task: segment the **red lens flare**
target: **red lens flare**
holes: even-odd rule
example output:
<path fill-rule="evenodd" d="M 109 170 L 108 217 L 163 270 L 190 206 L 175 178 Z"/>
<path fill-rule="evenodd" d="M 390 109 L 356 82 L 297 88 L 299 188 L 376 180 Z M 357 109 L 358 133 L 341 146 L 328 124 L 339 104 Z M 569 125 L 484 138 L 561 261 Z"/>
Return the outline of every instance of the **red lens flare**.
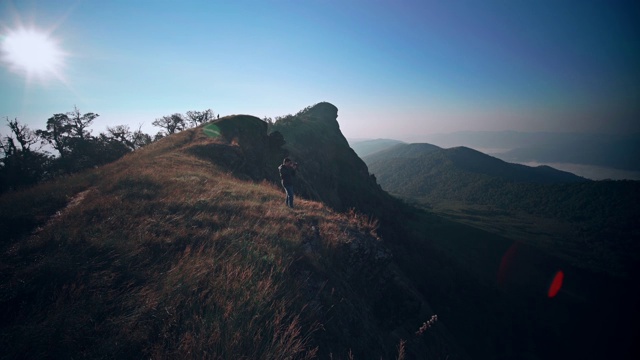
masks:
<path fill-rule="evenodd" d="M 557 295 L 561 288 L 563 283 L 564 275 L 563 271 L 558 271 L 555 275 L 549 288 L 548 293 L 548 297 L 551 298 L 555 297 Z"/>

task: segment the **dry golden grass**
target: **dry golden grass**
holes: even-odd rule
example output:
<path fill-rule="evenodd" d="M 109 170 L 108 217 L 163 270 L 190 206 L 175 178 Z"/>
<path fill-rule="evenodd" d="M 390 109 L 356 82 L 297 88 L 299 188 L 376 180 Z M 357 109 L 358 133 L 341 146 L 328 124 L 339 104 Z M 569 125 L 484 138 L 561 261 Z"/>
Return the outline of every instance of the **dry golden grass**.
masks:
<path fill-rule="evenodd" d="M 375 236 L 377 222 L 353 212 L 346 215 L 333 212 L 320 203 L 297 199 L 295 211 L 285 207 L 283 191 L 273 184 L 241 181 L 211 163 L 189 154 L 184 148 L 190 144 L 217 141 L 200 137 L 195 129 L 164 139 L 109 165 L 81 175 L 1 198 L 2 206 L 24 206 L 25 218 L 33 221 L 2 243 L 0 302 L 3 306 L 0 346 L 8 357 L 100 358 L 207 359 L 302 359 L 316 357 L 317 347 L 311 336 L 320 328 L 313 311 L 308 311 L 309 300 L 300 289 L 308 287 L 298 269 L 301 261 L 331 267 L 331 250 L 350 241 L 354 235 Z M 43 209 L 38 209 L 39 198 L 46 192 L 58 195 Z M 304 245 L 313 236 L 319 244 L 313 253 L 305 252 Z M 50 218 L 37 221 L 30 219 L 35 215 Z"/>

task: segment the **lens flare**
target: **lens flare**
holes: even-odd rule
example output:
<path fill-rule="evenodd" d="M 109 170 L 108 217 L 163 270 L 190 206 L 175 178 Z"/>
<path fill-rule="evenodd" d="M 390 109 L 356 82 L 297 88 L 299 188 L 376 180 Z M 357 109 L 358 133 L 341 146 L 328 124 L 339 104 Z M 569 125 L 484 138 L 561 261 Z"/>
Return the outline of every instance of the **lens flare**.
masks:
<path fill-rule="evenodd" d="M 215 124 L 210 124 L 205 127 L 204 127 L 203 131 L 207 136 L 215 138 L 221 135 L 221 131 L 219 127 Z"/>
<path fill-rule="evenodd" d="M 558 271 L 555 275 L 552 281 L 548 291 L 548 297 L 551 298 L 555 297 L 557 295 L 561 288 L 563 283 L 564 275 L 563 271 Z"/>

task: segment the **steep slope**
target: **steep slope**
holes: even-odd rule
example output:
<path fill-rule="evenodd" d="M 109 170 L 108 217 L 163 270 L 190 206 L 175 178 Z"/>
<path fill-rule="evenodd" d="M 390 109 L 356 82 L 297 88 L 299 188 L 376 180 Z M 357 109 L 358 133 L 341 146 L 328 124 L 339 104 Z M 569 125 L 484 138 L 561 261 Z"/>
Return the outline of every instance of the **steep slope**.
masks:
<path fill-rule="evenodd" d="M 250 115 L 231 116 L 166 138 L 105 167 L 0 197 L 0 346 L 3 358 L 162 358 L 395 359 L 402 338 L 406 359 L 450 359 L 479 358 L 624 358 L 638 333 L 622 330 L 637 322 L 637 281 L 584 272 L 531 246 L 401 204 L 383 192 L 345 141 L 336 122 L 337 109 L 331 104 L 321 103 L 270 126 Z M 284 156 L 292 156 L 301 163 L 298 189 L 311 199 L 326 199 L 329 204 L 299 198 L 294 212 L 286 208 L 276 169 Z M 565 270 L 565 285 L 553 300 L 546 296 L 550 280 L 559 268 Z M 638 197 L 610 198 L 633 220 L 636 207 L 623 208 Z M 607 257 L 613 246 L 604 242 L 592 246 Z M 639 242 L 625 239 L 614 244 L 624 250 Z M 607 225 L 610 208 L 602 208 L 603 225 Z M 628 251 L 630 263 L 637 264 L 637 251 Z M 575 248 L 592 247 L 583 236 Z M 430 327 L 425 323 L 437 312 L 438 321 Z M 618 182 L 623 191 L 637 188 Z M 589 198 L 579 208 L 590 208 Z"/>
<path fill-rule="evenodd" d="M 322 102 L 306 109 L 293 116 L 281 120 L 272 125 L 270 131 L 282 134 L 286 142 L 284 146 L 289 156 L 300 164 L 297 191 L 307 198 L 318 200 L 340 211 L 354 208 L 364 212 L 369 212 L 381 219 L 390 218 L 397 209 L 397 202 L 381 189 L 374 177 L 370 175 L 367 165 L 362 161 L 350 146 L 341 132 L 337 121 L 338 109 L 330 103 Z"/>
<path fill-rule="evenodd" d="M 328 199 L 342 186 L 347 189 L 332 206 L 344 206 L 345 201 L 360 210 L 380 217 L 380 230 L 398 265 L 433 307 L 441 320 L 473 358 L 564 358 L 627 354 L 632 343 L 630 333 L 607 330 L 587 330 L 585 319 L 598 309 L 613 309 L 602 323 L 604 328 L 625 327 L 632 323 L 633 316 L 621 320 L 619 316 L 627 311 L 638 297 L 627 285 L 633 283 L 634 275 L 622 279 L 601 274 L 605 271 L 620 273 L 620 263 L 625 270 L 638 259 L 628 219 L 634 216 L 633 208 L 625 208 L 620 251 L 607 244 L 601 232 L 595 240 L 583 228 L 579 241 L 562 239 L 563 252 L 542 250 L 543 246 L 534 246 L 521 239 L 506 238 L 494 232 L 476 228 L 431 213 L 408 209 L 379 194 L 380 188 L 366 185 L 376 179 L 366 175 L 357 161 L 346 147 L 336 122 L 336 108 L 322 102 L 319 113 L 309 112 L 319 108 L 313 107 L 279 121 L 271 130 L 283 134 L 289 154 L 301 163 L 304 169 L 302 186 L 317 187 L 320 191 L 318 198 Z M 553 215 L 580 216 L 574 209 L 556 205 L 561 203 L 557 199 L 548 203 L 537 193 L 529 199 L 520 193 L 521 185 L 543 187 L 547 184 L 531 183 L 529 177 L 520 175 L 518 166 L 507 166 L 506 174 L 524 182 L 499 179 L 491 175 L 503 171 L 503 162 L 491 158 L 486 161 L 490 167 L 485 171 L 473 172 L 477 153 L 459 149 L 449 152 L 427 145 L 418 145 L 405 148 L 411 159 L 386 162 L 395 166 L 401 164 L 412 170 L 422 159 L 421 152 L 430 152 L 426 156 L 439 155 L 440 167 L 429 169 L 429 173 L 448 194 L 439 198 L 445 201 L 464 195 L 478 201 L 489 202 L 506 187 L 514 185 L 508 204 L 528 204 L 521 200 L 537 202 Z M 567 273 L 567 293 L 551 301 L 546 295 L 549 284 L 559 268 Z M 405 172 L 398 171 L 399 180 L 419 189 L 424 185 L 419 178 L 410 179 Z M 339 181 L 350 176 L 360 187 L 350 188 Z M 546 177 L 534 168 L 534 181 L 545 181 Z M 618 337 L 618 346 L 612 351 L 613 342 L 604 336 Z M 529 236 L 535 238 L 547 230 L 534 229 Z M 594 289 L 604 289 L 611 297 L 594 294 Z M 581 209 L 594 210 L 587 198 Z M 573 260 L 584 266 L 576 271 Z M 600 217 L 601 223 L 610 221 L 611 217 Z M 357 201 L 363 199 L 379 199 L 371 202 Z M 471 161 L 465 161 L 465 154 L 471 155 Z M 448 358 L 447 353 L 435 357 Z M 342 167 L 333 166 L 342 161 Z M 468 187 L 457 188 L 462 183 Z M 583 181 L 576 184 L 591 184 Z"/>
<path fill-rule="evenodd" d="M 319 202 L 299 200 L 295 212 L 282 206 L 282 189 L 262 180 L 272 178 L 269 162 L 282 156 L 281 139 L 267 136 L 267 126 L 254 116 L 233 116 L 168 137 L 104 167 L 18 193 L 7 194 L 0 198 L 0 226 L 7 235 L 0 244 L 0 344 L 5 358 L 162 358 L 263 359 L 346 358 L 351 351 L 358 358 L 395 358 L 400 339 L 405 339 L 408 354 L 460 357 L 443 327 L 437 324 L 421 337 L 413 333 L 434 313 L 393 262 L 393 258 L 376 232 L 376 222 L 355 212 L 338 213 Z M 342 184 L 332 171 L 333 186 L 343 191 Z M 337 205 L 349 206 L 350 202 L 335 200 Z M 303 162 L 304 166 L 319 167 L 323 165 Z"/>

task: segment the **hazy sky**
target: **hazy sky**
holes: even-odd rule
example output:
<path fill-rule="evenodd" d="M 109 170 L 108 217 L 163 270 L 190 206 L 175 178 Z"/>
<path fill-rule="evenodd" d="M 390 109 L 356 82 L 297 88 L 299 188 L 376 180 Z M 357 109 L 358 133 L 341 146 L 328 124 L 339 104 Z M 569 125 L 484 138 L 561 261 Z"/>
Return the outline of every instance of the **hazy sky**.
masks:
<path fill-rule="evenodd" d="M 111 125 L 144 123 L 143 129 L 152 134 L 158 130 L 150 125 L 155 118 L 177 112 L 209 109 L 222 115 L 243 113 L 260 117 L 285 115 L 325 100 L 339 107 L 339 122 L 345 137 L 384 137 L 401 139 L 423 134 L 469 130 L 619 132 L 640 131 L 640 25 L 640 8 L 637 1 L 511 1 L 295 0 L 231 1 L 55 0 L 0 0 L 0 36 L 3 52 L 0 74 L 0 116 L 18 119 L 34 128 L 43 128 L 52 114 L 70 111 L 75 105 L 83 112 L 98 112 L 94 135 Z M 20 33 L 46 35 L 60 50 L 22 50 Z M 35 60 L 16 60 L 15 51 L 34 53 Z M 60 64 L 46 58 L 57 55 Z"/>

